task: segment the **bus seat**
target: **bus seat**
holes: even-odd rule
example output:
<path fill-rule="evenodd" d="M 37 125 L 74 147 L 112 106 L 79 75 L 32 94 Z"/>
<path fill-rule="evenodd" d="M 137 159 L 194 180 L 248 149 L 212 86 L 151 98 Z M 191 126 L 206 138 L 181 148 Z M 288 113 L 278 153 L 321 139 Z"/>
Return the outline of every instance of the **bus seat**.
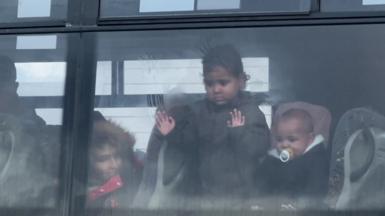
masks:
<path fill-rule="evenodd" d="M 343 187 L 335 208 L 343 210 L 349 209 L 360 210 L 369 210 L 385 208 L 385 130 L 383 129 L 370 127 L 358 130 L 351 135 L 348 140 L 344 150 L 344 176 Z"/>
<path fill-rule="evenodd" d="M 343 198 L 340 198 L 344 185 L 345 173 L 348 172 L 344 169 L 345 165 L 345 149 L 350 147 L 346 147 L 348 143 L 358 143 L 358 141 L 348 141 L 352 136 L 358 138 L 355 138 L 360 140 L 363 135 L 358 135 L 360 130 L 366 129 L 370 129 L 372 134 L 374 129 L 372 128 L 378 128 L 374 130 L 385 130 L 385 117 L 378 113 L 368 108 L 361 107 L 352 109 L 344 113 L 338 122 L 332 142 L 331 151 L 330 169 L 329 172 L 329 189 L 326 201 L 331 208 L 336 208 L 337 200 L 340 199 L 339 205 L 342 206 Z M 361 145 L 367 144 L 368 146 L 360 147 L 363 149 L 369 149 L 370 142 L 360 142 Z M 355 163 L 362 163 L 356 158 L 352 161 Z M 365 159 L 361 154 L 362 157 L 357 158 Z M 367 139 L 370 136 L 366 136 Z M 353 136 L 356 132 L 357 134 Z M 353 144 L 358 146 L 358 144 Z"/>
<path fill-rule="evenodd" d="M 44 164 L 43 162 L 44 154 L 41 153 L 40 142 L 29 130 L 23 127 L 22 119 L 6 114 L 0 114 L 0 186 L 1 190 L 0 197 L 0 207 L 54 207 L 55 199 L 53 196 L 55 181 L 51 176 L 44 172 Z"/>
<path fill-rule="evenodd" d="M 161 148 L 159 155 L 157 166 L 157 176 L 154 193 L 152 195 L 148 207 L 151 209 L 179 208 L 183 206 L 183 198 L 179 196 L 177 192 L 177 188 L 182 181 L 185 171 L 185 167 L 182 163 L 182 166 L 177 165 L 175 166 L 169 163 L 171 160 L 166 160 L 165 155 L 170 156 L 170 152 L 167 152 L 168 143 L 164 143 Z M 183 158 L 176 152 L 172 152 L 174 160 L 175 158 L 180 159 L 177 161 L 183 161 Z"/>

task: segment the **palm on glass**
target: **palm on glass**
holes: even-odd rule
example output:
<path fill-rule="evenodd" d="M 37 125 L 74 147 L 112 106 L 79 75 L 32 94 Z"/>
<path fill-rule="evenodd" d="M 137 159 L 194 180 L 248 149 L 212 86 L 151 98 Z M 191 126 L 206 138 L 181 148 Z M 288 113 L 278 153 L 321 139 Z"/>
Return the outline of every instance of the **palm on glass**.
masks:
<path fill-rule="evenodd" d="M 158 111 L 155 116 L 156 122 L 156 126 L 161 133 L 161 134 L 165 136 L 169 134 L 175 127 L 175 120 L 164 111 Z"/>
<path fill-rule="evenodd" d="M 245 123 L 245 116 L 243 116 L 240 110 L 235 109 L 231 112 L 230 113 L 231 119 L 227 121 L 228 128 L 229 127 L 239 127 L 244 125 Z"/>

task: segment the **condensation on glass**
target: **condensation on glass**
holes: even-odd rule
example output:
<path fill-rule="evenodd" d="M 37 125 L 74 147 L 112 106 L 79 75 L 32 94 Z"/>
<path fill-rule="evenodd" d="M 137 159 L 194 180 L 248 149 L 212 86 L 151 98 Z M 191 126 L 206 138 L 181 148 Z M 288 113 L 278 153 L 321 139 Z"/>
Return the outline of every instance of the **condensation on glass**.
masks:
<path fill-rule="evenodd" d="M 28 39 L 24 36 L 20 35 L 0 36 L 0 43 L 0 150 L 0 208 L 23 209 L 34 208 L 55 209 L 58 205 L 59 172 L 60 142 L 62 119 L 62 101 L 64 94 L 64 86 L 66 71 L 66 35 L 51 34 L 49 35 L 30 35 Z M 47 41 L 48 37 L 55 43 L 45 43 L 41 41 Z"/>
<path fill-rule="evenodd" d="M 175 0 L 101 0 L 100 14 L 101 18 L 116 17 L 155 16 L 175 15 L 192 14 L 216 14 L 220 13 L 224 14 L 229 13 L 243 13 L 248 12 L 264 14 L 275 13 L 308 13 L 311 8 L 311 0 L 305 0 L 285 1 L 281 0 L 231 0 L 185 0 L 181 1 Z"/>
<path fill-rule="evenodd" d="M 380 99 L 384 90 L 383 60 L 385 31 L 382 24 L 371 25 L 284 27 L 163 31 L 97 33 L 97 71 L 93 142 L 98 143 L 96 133 L 110 133 L 105 128 L 113 128 L 115 139 L 127 138 L 121 141 L 131 152 L 130 156 L 119 154 L 119 145 L 106 145 L 98 150 L 90 151 L 90 170 L 95 177 L 97 173 L 105 178 L 89 179 L 88 195 L 90 200 L 88 207 L 109 207 L 158 210 L 163 209 L 239 209 L 253 211 L 271 209 L 277 210 L 304 209 L 382 209 L 385 199 L 381 182 L 385 177 L 380 170 L 385 164 L 381 157 L 383 145 L 382 136 L 385 132 L 385 105 Z M 210 97 L 210 81 L 203 71 L 202 58 L 208 50 L 224 44 L 234 46 L 240 52 L 243 66 L 248 78 L 246 88 L 258 103 L 271 132 L 272 139 L 268 141 L 270 151 L 264 153 L 264 157 L 252 164 L 239 160 L 240 164 L 225 177 L 233 177 L 238 173 L 246 173 L 259 167 L 254 176 L 272 176 L 272 182 L 256 180 L 247 197 L 232 196 L 238 193 L 231 184 L 234 179 L 221 177 L 220 169 L 233 169 L 227 158 L 216 171 L 218 177 L 204 169 L 220 157 L 214 154 L 220 145 L 203 150 L 215 152 L 210 157 L 200 157 L 208 152 L 195 153 L 191 148 L 187 155 L 178 155 L 178 150 L 171 147 L 168 138 L 159 138 L 161 130 L 156 124 L 156 114 L 158 110 L 178 113 L 184 118 L 190 110 L 172 110 L 173 106 L 182 107 L 186 106 L 203 111 L 205 107 L 191 105 Z M 305 130 L 308 137 L 305 148 L 300 153 L 293 147 L 279 147 L 282 140 L 287 139 L 284 129 L 289 121 L 297 117 L 312 124 L 311 131 Z M 204 136 L 199 141 L 204 143 L 214 137 L 220 139 L 220 120 L 210 127 L 210 121 L 216 117 L 198 111 L 194 124 L 198 124 L 198 134 Z M 288 165 L 296 159 L 306 161 L 293 172 L 279 168 L 273 175 L 265 168 L 270 166 L 267 157 L 275 157 L 281 164 Z M 191 186 L 182 179 L 185 174 L 194 181 L 204 181 L 201 190 L 208 192 L 194 196 L 180 195 L 179 191 Z M 180 160 L 194 154 L 198 155 L 194 165 L 199 166 L 200 175 L 188 175 L 187 167 L 180 166 Z M 315 192 L 293 199 L 287 199 L 286 193 L 307 190 Z M 251 150 L 237 146 L 243 160 Z M 282 163 L 279 159 L 280 153 L 283 149 L 289 156 Z M 141 184 L 137 182 L 137 172 L 143 169 Z M 112 166 L 111 172 L 103 171 L 102 164 Z M 277 182 L 277 178 L 290 179 L 287 183 Z M 226 191 L 220 191 L 220 186 L 230 184 Z M 318 162 L 307 161 L 310 153 Z M 258 146 L 259 138 L 249 142 Z M 122 197 L 130 201 L 120 205 Z M 213 183 L 209 180 L 216 181 L 218 185 L 206 186 Z M 234 144 L 241 144 L 241 140 L 235 140 Z M 221 109 L 214 107 L 213 113 Z M 198 122 L 209 122 L 202 126 Z M 159 146 L 154 148 L 157 138 Z M 311 172 L 303 174 L 304 169 Z M 106 157 L 101 157 L 102 153 L 106 153 Z M 118 195 L 124 190 L 124 196 Z M 213 147 L 216 141 L 212 139 Z M 127 181 L 132 178 L 136 181 Z"/>

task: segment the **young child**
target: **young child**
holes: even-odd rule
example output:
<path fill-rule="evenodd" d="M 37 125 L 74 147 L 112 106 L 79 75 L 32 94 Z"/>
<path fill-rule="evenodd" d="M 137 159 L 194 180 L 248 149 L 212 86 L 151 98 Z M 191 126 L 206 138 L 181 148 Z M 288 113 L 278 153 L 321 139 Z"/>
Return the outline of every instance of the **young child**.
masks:
<path fill-rule="evenodd" d="M 129 207 L 135 195 L 140 182 L 141 171 L 141 167 L 134 155 L 133 148 L 135 140 L 131 134 L 112 122 L 104 119 L 105 118 L 95 111 L 94 116 L 94 124 L 91 143 L 89 153 L 89 161 L 90 167 L 88 188 L 87 203 L 89 208 L 116 208 Z"/>
<path fill-rule="evenodd" d="M 253 180 L 259 159 L 266 154 L 269 146 L 269 132 L 264 115 L 260 110 L 257 102 L 250 93 L 244 91 L 247 76 L 244 71 L 240 55 L 235 48 L 229 45 L 220 45 L 209 50 L 202 59 L 203 67 L 203 81 L 206 92 L 206 98 L 189 105 L 189 119 L 182 125 L 178 125 L 178 121 L 164 112 L 158 112 L 156 117 L 157 127 L 166 138 L 170 146 L 184 146 L 186 156 L 191 158 L 190 163 L 195 176 L 198 176 L 200 197 L 206 207 L 238 208 L 244 204 L 245 199 L 251 198 L 254 188 Z"/>
<path fill-rule="evenodd" d="M 261 174 L 266 177 L 264 184 L 259 188 L 265 188 L 267 194 L 279 202 L 282 208 L 322 208 L 322 200 L 326 194 L 328 181 L 328 163 L 322 135 L 315 135 L 313 132 L 313 122 L 311 116 L 305 111 L 301 109 L 290 109 L 282 114 L 273 127 L 273 131 L 276 141 L 275 148 L 269 152 L 269 156 L 264 161 L 261 167 L 263 170 Z"/>

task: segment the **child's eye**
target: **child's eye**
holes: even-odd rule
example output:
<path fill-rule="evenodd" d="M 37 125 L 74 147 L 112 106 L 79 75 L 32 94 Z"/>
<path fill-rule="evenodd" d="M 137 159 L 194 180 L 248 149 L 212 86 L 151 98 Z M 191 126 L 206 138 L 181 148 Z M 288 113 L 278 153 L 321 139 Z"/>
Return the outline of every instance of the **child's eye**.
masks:
<path fill-rule="evenodd" d="M 230 81 L 228 80 L 219 80 L 218 83 L 223 86 L 227 85 Z"/>
<path fill-rule="evenodd" d="M 108 156 L 99 156 L 95 158 L 96 162 L 104 162 L 108 160 L 109 160 L 110 157 Z"/>
<path fill-rule="evenodd" d="M 209 87 L 213 86 L 213 84 L 214 82 L 210 80 L 204 80 L 204 84 Z"/>
<path fill-rule="evenodd" d="M 288 139 L 290 142 L 294 142 L 297 141 L 297 138 L 293 137 L 289 137 Z"/>

